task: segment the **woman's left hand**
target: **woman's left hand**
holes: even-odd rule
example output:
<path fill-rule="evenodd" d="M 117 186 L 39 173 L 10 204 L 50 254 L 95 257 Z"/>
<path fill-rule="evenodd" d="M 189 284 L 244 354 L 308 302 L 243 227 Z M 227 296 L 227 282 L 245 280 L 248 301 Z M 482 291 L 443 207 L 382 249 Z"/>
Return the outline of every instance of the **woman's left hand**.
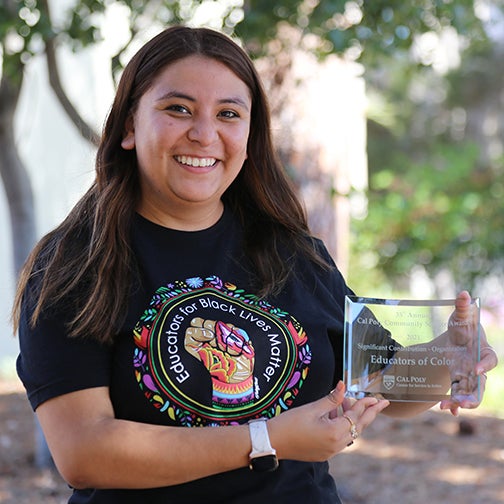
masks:
<path fill-rule="evenodd" d="M 452 379 L 452 394 L 450 399 L 442 400 L 440 407 L 445 410 L 449 409 L 453 415 L 458 415 L 458 408 L 476 408 L 481 402 L 484 392 L 487 379 L 486 373 L 497 366 L 498 360 L 496 352 L 488 343 L 485 332 L 479 325 L 480 341 L 480 359 L 473 368 L 472 359 L 464 363 L 455 359 L 456 365 L 451 369 Z M 456 297 L 455 310 L 449 321 L 447 333 L 450 343 L 455 346 L 472 346 L 477 349 L 477 342 L 473 338 L 478 332 L 478 319 L 474 316 L 476 307 L 471 302 L 471 297 L 467 291 L 463 291 Z M 462 392 L 478 391 L 478 377 L 479 381 L 479 394 L 471 395 Z M 466 370 L 460 369 L 467 366 Z"/>

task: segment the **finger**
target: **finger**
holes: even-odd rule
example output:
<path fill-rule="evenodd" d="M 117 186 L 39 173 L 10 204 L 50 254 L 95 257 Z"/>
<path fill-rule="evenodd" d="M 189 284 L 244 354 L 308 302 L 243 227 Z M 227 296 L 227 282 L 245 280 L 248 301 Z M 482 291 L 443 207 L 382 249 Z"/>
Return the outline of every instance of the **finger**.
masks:
<path fill-rule="evenodd" d="M 471 297 L 468 291 L 463 290 L 459 293 L 455 301 L 455 310 L 453 314 L 454 318 L 459 321 L 468 320 L 471 316 Z"/>
<path fill-rule="evenodd" d="M 344 413 L 345 412 L 352 408 L 356 401 L 356 399 L 348 397 L 345 397 L 342 405 Z"/>
<path fill-rule="evenodd" d="M 356 399 L 349 397 L 344 396 L 341 402 L 334 410 L 330 412 L 329 417 L 330 419 L 334 419 L 339 416 L 340 418 L 346 411 L 350 410 L 355 403 Z M 346 387 L 343 383 L 343 396 L 345 393 Z M 339 401 L 339 397 L 335 400 Z M 335 405 L 337 403 L 333 401 Z"/>
<path fill-rule="evenodd" d="M 470 294 L 466 291 L 462 291 L 458 295 L 455 301 L 455 308 L 448 322 L 448 329 L 451 336 L 451 339 L 454 344 L 464 346 L 468 344 L 476 328 L 477 320 L 471 298 Z"/>
<path fill-rule="evenodd" d="M 214 338 L 214 333 L 208 330 L 201 328 L 192 328 L 190 327 L 186 329 L 186 336 L 191 337 L 194 341 L 199 342 L 208 342 Z"/>
<path fill-rule="evenodd" d="M 454 416 L 458 416 L 459 409 L 460 405 L 459 403 L 455 403 L 450 400 L 445 400 L 440 403 L 440 409 L 443 410 L 450 410 L 451 414 Z"/>
<path fill-rule="evenodd" d="M 200 317 L 196 317 L 191 320 L 191 326 L 200 328 L 203 327 L 204 319 Z"/>
<path fill-rule="evenodd" d="M 343 417 L 350 423 L 350 434 L 353 440 L 368 426 L 372 423 L 378 414 L 390 404 L 390 402 L 386 400 L 379 400 L 375 398 L 366 398 L 358 401 L 360 403 L 344 413 Z M 374 401 L 367 400 L 369 399 L 374 399 Z M 354 424 L 355 428 L 351 426 Z"/>
<path fill-rule="evenodd" d="M 359 419 L 359 423 L 364 428 L 371 424 L 379 413 L 381 413 L 384 409 L 390 405 L 390 401 L 382 399 L 375 404 L 369 405 L 363 412 Z"/>
<path fill-rule="evenodd" d="M 498 363 L 498 359 L 496 351 L 491 347 L 487 345 L 480 349 L 480 360 L 477 364 L 475 369 L 477 375 L 482 375 L 487 372 L 495 368 Z"/>
<path fill-rule="evenodd" d="M 349 423 L 349 432 L 351 439 L 351 441 L 346 445 L 349 446 L 358 438 L 360 434 L 356 424 L 349 415 L 345 413 L 342 417 L 343 418 Z"/>
<path fill-rule="evenodd" d="M 369 397 L 358 400 L 348 411 L 344 411 L 356 422 L 365 426 L 369 425 L 376 416 L 379 413 L 391 403 L 386 400 L 380 400 L 374 397 Z"/>
<path fill-rule="evenodd" d="M 483 373 L 480 377 L 479 391 L 475 388 L 473 396 L 467 396 L 466 398 L 460 397 L 453 398 L 453 396 L 442 401 L 441 400 L 440 406 L 441 410 L 450 410 L 453 416 L 457 416 L 460 408 L 465 409 L 474 409 L 478 407 L 481 403 L 483 397 L 487 378 L 486 374 Z"/>
<path fill-rule="evenodd" d="M 202 327 L 204 327 L 212 332 L 215 332 L 215 329 L 216 321 L 208 319 L 203 321 Z M 204 319 L 200 319 L 198 320 L 202 320 Z"/>
<path fill-rule="evenodd" d="M 357 418 L 361 416 L 365 411 L 367 409 L 376 405 L 380 402 L 378 398 L 370 396 L 358 400 L 353 404 L 349 410 L 353 412 L 357 417 Z M 352 418 L 354 416 L 352 413 Z"/>
<path fill-rule="evenodd" d="M 346 388 L 344 383 L 340 380 L 337 385 L 336 388 L 329 392 L 329 393 L 326 397 L 332 404 L 332 408 L 340 406 L 343 402 Z"/>

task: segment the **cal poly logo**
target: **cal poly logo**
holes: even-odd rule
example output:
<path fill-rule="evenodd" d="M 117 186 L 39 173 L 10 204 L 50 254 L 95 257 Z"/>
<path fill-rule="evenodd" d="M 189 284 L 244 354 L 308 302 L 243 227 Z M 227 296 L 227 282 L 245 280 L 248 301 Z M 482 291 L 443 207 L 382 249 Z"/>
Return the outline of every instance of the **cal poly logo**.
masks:
<path fill-rule="evenodd" d="M 260 415 L 272 417 L 291 406 L 306 378 L 311 358 L 307 335 L 297 321 L 287 313 L 217 277 L 213 276 L 204 278 L 197 277 L 171 283 L 158 289 L 134 330 L 135 347 L 133 359 L 135 377 L 145 396 L 160 413 L 179 425 L 221 425 L 235 423 Z"/>
<path fill-rule="evenodd" d="M 386 390 L 391 390 L 395 385 L 395 375 L 383 375 L 383 379 L 382 381 L 384 386 Z"/>

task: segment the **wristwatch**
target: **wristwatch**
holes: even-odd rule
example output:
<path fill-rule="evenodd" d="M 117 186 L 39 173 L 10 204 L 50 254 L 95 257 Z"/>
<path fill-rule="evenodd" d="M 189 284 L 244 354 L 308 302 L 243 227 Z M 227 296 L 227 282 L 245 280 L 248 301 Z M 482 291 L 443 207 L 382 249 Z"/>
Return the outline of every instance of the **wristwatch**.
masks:
<path fill-rule="evenodd" d="M 252 446 L 252 450 L 249 456 L 249 468 L 254 471 L 261 472 L 268 472 L 277 469 L 279 464 L 276 454 L 276 450 L 271 447 L 266 423 L 266 419 L 261 418 L 248 421 L 250 435 Z"/>

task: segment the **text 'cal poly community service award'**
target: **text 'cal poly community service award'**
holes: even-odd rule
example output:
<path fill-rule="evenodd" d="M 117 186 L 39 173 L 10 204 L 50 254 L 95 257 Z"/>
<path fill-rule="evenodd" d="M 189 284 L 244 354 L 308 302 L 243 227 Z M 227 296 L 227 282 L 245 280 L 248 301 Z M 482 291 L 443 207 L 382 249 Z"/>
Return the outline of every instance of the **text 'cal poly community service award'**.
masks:
<path fill-rule="evenodd" d="M 455 300 L 428 300 L 427 301 L 367 298 L 347 295 L 345 305 L 345 364 L 347 395 L 357 398 L 371 395 L 394 401 L 439 401 L 450 397 L 456 401 L 467 400 L 478 402 L 480 397 L 479 379 L 473 371 L 479 359 L 479 299 L 473 299 L 463 319 L 454 318 Z"/>

